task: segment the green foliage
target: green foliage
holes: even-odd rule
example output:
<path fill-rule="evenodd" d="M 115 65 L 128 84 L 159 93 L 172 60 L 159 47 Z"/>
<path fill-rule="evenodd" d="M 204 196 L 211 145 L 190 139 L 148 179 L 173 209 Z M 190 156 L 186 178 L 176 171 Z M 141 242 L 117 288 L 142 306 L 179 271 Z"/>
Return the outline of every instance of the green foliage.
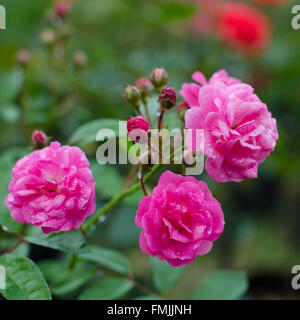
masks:
<path fill-rule="evenodd" d="M 65 263 L 52 260 L 46 260 L 39 263 L 39 267 L 42 272 L 49 283 L 51 291 L 54 295 L 59 296 L 64 296 L 69 294 L 73 294 L 96 274 L 96 268 L 85 263 L 81 262 L 77 263 L 74 267 L 68 266 Z"/>
<path fill-rule="evenodd" d="M 121 274 L 126 274 L 130 273 L 130 266 L 129 262 L 125 256 L 118 252 L 113 250 L 101 248 L 96 246 L 90 246 L 87 248 L 88 252 L 80 255 L 81 258 L 88 261 L 94 262 L 98 264 L 103 267 Z"/>
<path fill-rule="evenodd" d="M 147 256 L 138 249 L 139 230 L 134 221 L 138 203 L 143 196 L 142 191 L 132 195 L 108 214 L 88 236 L 102 247 L 86 247 L 84 237 L 79 231 L 46 236 L 36 228 L 30 228 L 14 221 L 4 203 L 13 167 L 18 160 L 29 152 L 30 137 L 33 130 L 41 129 L 58 141 L 83 147 L 90 159 L 97 190 L 96 203 L 99 208 L 117 194 L 123 187 L 129 168 L 125 166 L 99 166 L 95 160 L 96 134 L 100 129 L 109 128 L 118 131 L 118 121 L 134 115 L 133 109 L 121 98 L 126 83 L 134 84 L 137 78 L 147 76 L 155 66 L 164 66 L 169 73 L 171 86 L 179 93 L 182 83 L 191 81 L 190 75 L 196 70 L 204 72 L 207 77 L 222 67 L 231 75 L 253 85 L 255 91 L 277 119 L 280 137 L 275 151 L 259 169 L 259 179 L 240 183 L 218 184 L 204 174 L 200 179 L 206 180 L 214 195 L 222 204 L 226 218 L 226 231 L 209 256 L 198 258 L 183 275 L 184 268 L 174 268 L 156 259 L 151 259 L 153 285 L 158 292 L 170 292 L 170 298 L 186 299 L 192 291 L 195 299 L 240 299 L 247 289 L 246 274 L 227 270 L 212 274 L 195 290 L 202 274 L 224 265 L 242 267 L 255 278 L 263 270 L 282 281 L 291 265 L 298 264 L 300 238 L 299 231 L 300 147 L 300 125 L 299 54 L 300 50 L 299 31 L 291 30 L 290 5 L 259 7 L 269 18 L 273 31 L 270 47 L 258 57 L 245 57 L 222 45 L 212 36 L 203 37 L 193 24 L 198 10 L 192 1 L 91 0 L 76 1 L 64 24 L 56 23 L 50 17 L 53 0 L 4 0 L 0 3 L 6 7 L 8 28 L 1 33 L 0 90 L 0 249 L 2 253 L 17 242 L 17 234 L 22 233 L 27 241 L 16 248 L 12 255 L 0 256 L 0 264 L 9 263 L 9 273 L 18 275 L 17 283 L 9 278 L 8 289 L 3 296 L 8 299 L 49 298 L 50 294 L 39 271 L 27 257 L 31 254 L 49 282 L 52 293 L 60 298 L 110 298 L 135 297 L 136 291 L 129 291 L 133 284 L 125 279 L 112 279 L 101 273 L 102 278 L 92 283 L 98 275 L 96 268 L 128 275 L 129 270 L 144 283 L 149 283 L 149 267 Z M 41 34 L 50 28 L 60 38 L 59 48 L 41 42 Z M 16 53 L 21 48 L 29 49 L 33 60 L 26 67 L 16 63 Z M 85 50 L 89 61 L 86 67 L 75 66 L 72 58 L 74 51 L 80 49 Z M 181 125 L 174 109 L 166 112 L 165 124 L 172 129 Z M 157 97 L 153 96 L 148 104 L 153 126 L 157 124 Z M 28 276 L 34 274 L 38 283 L 30 283 L 30 293 L 21 289 Z M 59 251 L 51 260 L 43 262 L 48 247 Z M 119 143 L 124 150 L 133 144 L 120 136 Z M 265 291 L 279 298 L 286 297 L 271 287 Z M 76 254 L 73 266 L 66 263 L 69 254 Z M 155 186 L 159 175 L 149 182 L 149 189 Z M 140 299 L 160 298 L 155 296 L 140 296 Z M 183 100 L 178 93 L 178 104 Z M 131 267 L 126 259 L 130 255 Z"/>
<path fill-rule="evenodd" d="M 241 298 L 246 292 L 248 288 L 248 281 L 247 276 L 244 272 L 228 270 L 221 270 L 215 272 L 204 279 L 194 294 L 193 299 L 198 300 L 233 300 Z"/>
<path fill-rule="evenodd" d="M 0 95 L 0 99 L 1 105 L 4 103 L 12 103 L 17 97 L 21 89 L 24 80 L 24 76 L 22 70 L 20 69 L 15 69 L 6 74 L 0 78 L 0 86 L 1 88 L 5 88 L 5 90 L 1 90 Z"/>
<path fill-rule="evenodd" d="M 95 161 L 91 161 L 90 165 L 94 178 L 96 182 L 96 190 L 101 198 L 110 198 L 114 196 L 120 192 L 125 182 L 117 170 L 115 166 L 104 165 L 100 165 Z"/>
<path fill-rule="evenodd" d="M 20 232 L 22 228 L 22 224 L 16 222 L 12 219 L 8 209 L 4 202 L 7 196 L 8 192 L 8 187 L 11 177 L 11 171 L 17 160 L 19 159 L 28 153 L 28 150 L 24 148 L 10 148 L 4 153 L 0 156 L 0 174 L 1 178 L 0 191 L 0 225 L 5 228 L 5 230 L 16 233 Z"/>
<path fill-rule="evenodd" d="M 185 267 L 174 267 L 170 266 L 167 262 L 163 261 L 161 261 L 157 258 L 155 258 L 151 257 L 152 275 L 153 282 L 156 289 L 160 292 L 168 292 L 172 290 L 176 285 L 181 277 L 185 269 Z"/>
<path fill-rule="evenodd" d="M 6 289 L 0 290 L 1 294 L 8 300 L 51 300 L 51 296 L 49 288 L 43 276 L 37 266 L 29 259 L 11 254 L 9 255 L 3 255 L 0 259 L 0 265 L 4 266 L 6 271 Z"/>
<path fill-rule="evenodd" d="M 112 132 L 116 133 L 116 137 L 118 137 L 119 127 L 119 120 L 115 119 L 100 119 L 98 120 L 94 120 L 85 124 L 77 129 L 71 136 L 69 140 L 70 145 L 71 144 L 75 144 L 81 147 L 85 145 L 96 141 L 96 137 L 99 131 L 100 130 L 104 129 L 108 129 L 112 130 Z M 104 135 L 103 138 L 107 138 L 108 139 L 114 137 L 115 135 L 111 135 L 107 134 L 109 135 Z"/>
<path fill-rule="evenodd" d="M 28 235 L 24 237 L 25 240 L 33 244 L 54 249 L 65 252 L 73 254 L 79 254 L 87 251 L 85 246 L 86 242 L 85 238 L 79 230 L 76 230 L 65 233 L 64 232 L 56 234 L 55 233 L 47 235 L 43 234 L 38 228 L 33 235 Z"/>
<path fill-rule="evenodd" d="M 24 242 L 20 244 L 13 252 L 14 255 L 17 256 L 25 257 L 25 258 L 29 257 L 30 250 L 30 246 L 29 243 Z"/>
<path fill-rule="evenodd" d="M 163 20 L 171 20 L 184 19 L 188 18 L 194 13 L 195 9 L 195 8 L 192 4 L 176 3 L 172 2 L 174 1 L 168 1 L 170 2 L 166 2 L 162 3 L 161 8 L 161 15 Z"/>
<path fill-rule="evenodd" d="M 107 277 L 98 280 L 89 287 L 84 291 L 82 293 L 79 298 L 81 300 L 110 300 L 120 298 L 130 291 L 133 287 L 132 281 L 126 279 L 120 278 L 111 278 Z"/>

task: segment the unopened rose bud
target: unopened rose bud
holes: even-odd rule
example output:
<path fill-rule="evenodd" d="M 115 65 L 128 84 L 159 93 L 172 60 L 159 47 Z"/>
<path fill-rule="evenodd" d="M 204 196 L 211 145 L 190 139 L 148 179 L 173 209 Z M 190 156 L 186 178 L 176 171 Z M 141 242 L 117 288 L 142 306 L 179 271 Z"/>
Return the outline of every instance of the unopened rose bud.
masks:
<path fill-rule="evenodd" d="M 185 118 L 185 114 L 186 112 L 189 108 L 189 106 L 187 102 L 185 100 L 184 102 L 180 104 L 177 108 L 177 110 L 176 110 L 178 114 L 180 119 L 181 119 L 183 122 Z"/>
<path fill-rule="evenodd" d="M 54 9 L 55 13 L 58 17 L 63 18 L 68 14 L 70 7 L 70 3 L 61 1 L 56 4 Z"/>
<path fill-rule="evenodd" d="M 24 49 L 20 49 L 17 53 L 16 55 L 16 59 L 18 63 L 24 66 L 26 66 L 30 63 L 32 56 L 30 52 L 28 50 Z"/>
<path fill-rule="evenodd" d="M 134 134 L 138 134 L 140 137 L 141 139 L 141 136 L 146 134 L 146 132 L 150 130 L 150 126 L 148 122 L 141 116 L 137 116 L 137 117 L 132 118 L 127 121 L 127 129 L 130 140 L 135 141 L 136 141 L 136 135 Z"/>
<path fill-rule="evenodd" d="M 32 143 L 36 150 L 37 149 L 41 149 L 48 145 L 50 138 L 43 132 L 39 130 L 35 130 L 32 135 Z"/>
<path fill-rule="evenodd" d="M 86 53 L 82 51 L 78 50 L 79 51 L 75 51 L 73 55 L 73 61 L 76 66 L 81 67 L 85 67 L 88 63 L 88 58 Z"/>
<path fill-rule="evenodd" d="M 126 101 L 133 105 L 135 109 L 139 110 L 141 103 L 141 95 L 139 89 L 136 87 L 131 85 L 127 85 L 124 92 L 123 96 Z"/>
<path fill-rule="evenodd" d="M 159 95 L 159 100 L 161 107 L 163 110 L 167 110 L 173 108 L 176 104 L 177 98 L 177 94 L 175 90 L 176 89 L 170 88 L 164 88 Z"/>
<path fill-rule="evenodd" d="M 43 43 L 47 45 L 50 45 L 54 43 L 56 39 L 56 36 L 54 31 L 50 29 L 48 29 L 43 31 L 40 37 L 42 42 Z"/>
<path fill-rule="evenodd" d="M 153 94 L 153 90 L 154 88 L 152 82 L 147 78 L 141 78 L 136 82 L 136 86 L 140 91 L 142 99 L 145 100 Z"/>
<path fill-rule="evenodd" d="M 154 69 L 150 77 L 151 81 L 155 87 L 160 89 L 166 86 L 167 86 L 168 82 L 169 82 L 169 78 L 168 74 L 165 69 L 161 68 L 158 68 Z"/>

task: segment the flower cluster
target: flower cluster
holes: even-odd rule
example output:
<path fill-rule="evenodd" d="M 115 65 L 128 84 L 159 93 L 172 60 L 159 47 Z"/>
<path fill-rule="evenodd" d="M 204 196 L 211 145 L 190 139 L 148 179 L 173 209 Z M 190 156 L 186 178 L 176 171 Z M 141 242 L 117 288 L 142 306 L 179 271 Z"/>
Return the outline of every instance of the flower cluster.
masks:
<path fill-rule="evenodd" d="M 139 142 L 136 135 L 132 135 L 137 129 L 142 135 L 151 136 L 152 120 L 147 109 L 147 100 L 157 91 L 159 112 L 156 123 L 159 133 L 164 127 L 164 115 L 177 106 L 178 113 L 189 132 L 186 142 L 189 153 L 200 149 L 207 157 L 205 167 L 208 174 L 215 180 L 219 182 L 235 181 L 240 182 L 247 178 L 256 178 L 259 164 L 263 162 L 274 149 L 278 138 L 276 122 L 266 106 L 258 97 L 251 86 L 236 78 L 230 77 L 224 69 L 216 72 L 208 81 L 201 72 L 196 72 L 191 76 L 196 83 L 184 83 L 180 92 L 184 100 L 181 104 L 177 105 L 178 97 L 175 89 L 167 87 L 169 79 L 167 72 L 163 69 L 155 69 L 150 77 L 139 79 L 135 85 L 128 85 L 125 90 L 124 97 L 134 108 L 137 115 L 127 121 L 128 136 L 135 143 Z M 89 162 L 83 151 L 76 147 L 62 146 L 56 141 L 47 146 L 50 139 L 43 131 L 35 130 L 32 136 L 32 144 L 37 150 L 17 162 L 12 172 L 12 179 L 9 185 L 9 193 L 5 202 L 14 220 L 41 227 L 44 233 L 67 231 L 79 228 L 86 218 L 95 212 L 95 182 L 89 166 Z M 173 266 L 181 266 L 191 263 L 197 256 L 207 254 L 211 249 L 214 241 L 220 237 L 224 228 L 224 215 L 220 204 L 212 195 L 206 183 L 195 178 L 181 175 L 166 171 L 161 175 L 158 184 L 149 196 L 143 175 L 151 166 L 146 167 L 140 161 L 138 171 L 138 182 L 145 195 L 140 201 L 136 215 L 136 225 L 143 229 L 140 236 L 140 246 L 142 251 L 169 263 Z M 201 146 L 197 145 L 195 135 L 197 129 L 204 130 Z M 90 221 L 95 222 L 100 217 L 95 214 Z M 112 206 L 118 203 L 113 198 Z M 112 207 L 108 204 L 104 209 Z"/>

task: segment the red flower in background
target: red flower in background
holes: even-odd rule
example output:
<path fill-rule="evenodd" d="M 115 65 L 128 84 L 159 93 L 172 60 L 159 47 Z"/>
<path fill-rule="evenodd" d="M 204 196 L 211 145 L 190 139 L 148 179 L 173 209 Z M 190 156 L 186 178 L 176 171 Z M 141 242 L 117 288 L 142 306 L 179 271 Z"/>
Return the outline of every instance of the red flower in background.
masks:
<path fill-rule="evenodd" d="M 270 40 L 271 32 L 271 27 L 268 18 L 259 10 L 243 3 L 234 2 L 222 3 L 217 13 L 217 18 L 216 22 L 218 35 L 224 43 L 236 49 L 241 52 L 248 54 L 258 54 L 267 46 Z"/>

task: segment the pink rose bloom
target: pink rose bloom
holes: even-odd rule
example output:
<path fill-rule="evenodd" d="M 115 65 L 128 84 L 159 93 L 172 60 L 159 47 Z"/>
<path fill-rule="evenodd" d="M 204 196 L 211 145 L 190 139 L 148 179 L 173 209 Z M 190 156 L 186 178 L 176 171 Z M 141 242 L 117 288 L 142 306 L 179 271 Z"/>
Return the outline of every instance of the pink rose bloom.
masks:
<path fill-rule="evenodd" d="M 211 250 L 213 242 L 219 238 L 223 231 L 224 227 L 224 218 L 220 203 L 213 198 L 205 182 L 198 181 L 193 177 L 186 177 L 167 171 L 161 175 L 157 188 L 155 187 L 151 196 L 144 197 L 141 201 L 139 205 L 136 217 L 136 222 L 137 226 L 143 229 L 140 238 L 140 246 L 142 251 L 169 263 L 171 266 L 181 266 L 189 264 L 199 255 L 207 254 Z"/>
<path fill-rule="evenodd" d="M 22 223 L 32 224 L 37 227 L 41 227 L 44 233 L 67 231 L 78 229 L 84 220 L 95 211 L 95 183 L 89 166 L 89 162 L 83 151 L 76 147 L 62 146 L 57 142 L 52 142 L 50 146 L 40 150 L 35 151 L 21 159 L 17 162 L 12 172 L 12 179 L 8 188 L 10 192 L 7 197 L 5 202 L 11 213 L 13 219 Z"/>
<path fill-rule="evenodd" d="M 236 84 L 242 82 L 238 79 L 233 77 L 229 77 L 226 71 L 224 70 L 220 70 L 212 75 L 208 82 L 205 77 L 202 73 L 197 71 L 193 73 L 192 78 L 195 82 L 199 83 L 200 84 L 192 83 L 184 83 L 180 92 L 181 95 L 190 107 L 195 107 L 199 106 L 199 91 L 201 87 L 200 85 L 214 84 L 218 82 L 225 83 L 223 84 L 229 85 Z"/>
<path fill-rule="evenodd" d="M 274 149 L 278 139 L 278 135 L 276 121 L 268 110 L 266 105 L 253 92 L 253 88 L 246 84 L 235 84 L 228 86 L 221 82 L 217 82 L 205 86 L 200 89 L 198 107 L 192 108 L 187 111 L 185 117 L 186 127 L 191 129 L 204 129 L 204 153 L 207 157 L 205 168 L 208 174 L 214 179 L 219 182 L 235 181 L 240 182 L 247 178 L 257 178 L 258 165 L 264 161 Z M 193 130 L 187 140 L 187 145 L 195 151 L 198 147 L 195 141 L 195 131 Z"/>

